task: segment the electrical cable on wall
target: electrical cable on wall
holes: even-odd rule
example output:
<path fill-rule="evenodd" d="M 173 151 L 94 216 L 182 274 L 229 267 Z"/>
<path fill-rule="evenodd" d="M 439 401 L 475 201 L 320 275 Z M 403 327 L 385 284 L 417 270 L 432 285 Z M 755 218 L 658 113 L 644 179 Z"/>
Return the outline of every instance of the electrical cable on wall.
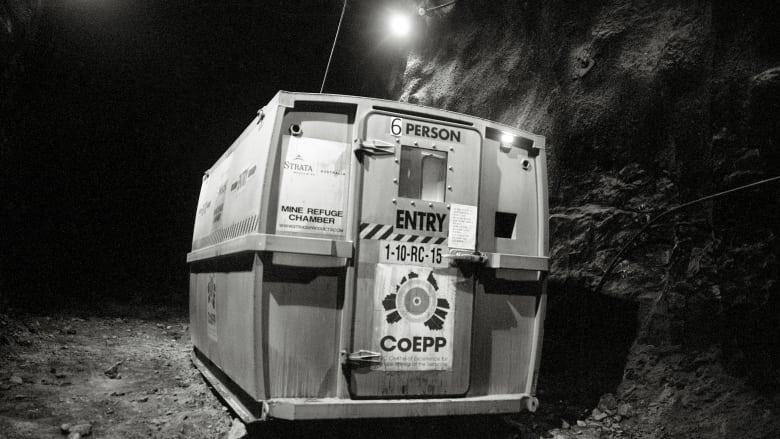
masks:
<path fill-rule="evenodd" d="M 638 237 L 644 233 L 648 228 L 659 220 L 667 216 L 672 213 L 682 209 L 699 203 L 708 200 L 735 193 L 736 192 L 764 184 L 780 180 L 780 176 L 777 176 L 751 183 L 697 199 L 672 208 L 651 219 L 645 226 L 633 235 L 629 239 L 618 252 L 609 265 L 602 276 L 600 281 L 594 292 L 596 294 L 600 293 L 608 277 L 614 268 L 619 262 L 624 254 L 635 240 Z"/>
<path fill-rule="evenodd" d="M 427 14 L 429 12 L 444 8 L 452 5 L 456 3 L 457 1 L 458 0 L 454 0 L 440 5 L 429 7 L 428 8 L 420 7 L 418 10 L 419 15 L 423 16 Z"/>

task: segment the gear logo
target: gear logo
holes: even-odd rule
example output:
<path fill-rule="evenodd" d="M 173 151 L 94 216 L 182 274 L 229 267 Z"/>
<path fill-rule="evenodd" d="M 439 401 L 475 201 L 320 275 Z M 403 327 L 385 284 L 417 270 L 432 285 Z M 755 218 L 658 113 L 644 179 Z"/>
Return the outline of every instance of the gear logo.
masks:
<path fill-rule="evenodd" d="M 436 297 L 439 289 L 438 284 L 431 271 L 426 279 L 420 278 L 419 274 L 412 271 L 395 286 L 395 293 L 387 294 L 382 301 L 382 305 L 387 313 L 386 320 L 389 324 L 394 324 L 404 319 L 413 322 L 422 322 L 431 330 L 441 330 L 450 309 L 450 304 L 448 300 Z"/>

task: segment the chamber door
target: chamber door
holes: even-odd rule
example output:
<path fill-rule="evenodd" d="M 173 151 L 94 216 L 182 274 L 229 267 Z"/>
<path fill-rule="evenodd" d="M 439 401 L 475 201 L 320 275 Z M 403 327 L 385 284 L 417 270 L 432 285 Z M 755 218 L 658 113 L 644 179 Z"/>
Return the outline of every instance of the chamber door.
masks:
<path fill-rule="evenodd" d="M 468 392 L 469 378 L 474 278 L 468 264 L 452 262 L 451 251 L 469 251 L 475 249 L 481 137 L 478 132 L 469 128 L 381 113 L 371 113 L 365 119 L 362 143 L 362 184 L 353 329 L 351 350 L 346 361 L 352 396 L 368 398 L 459 396 Z"/>

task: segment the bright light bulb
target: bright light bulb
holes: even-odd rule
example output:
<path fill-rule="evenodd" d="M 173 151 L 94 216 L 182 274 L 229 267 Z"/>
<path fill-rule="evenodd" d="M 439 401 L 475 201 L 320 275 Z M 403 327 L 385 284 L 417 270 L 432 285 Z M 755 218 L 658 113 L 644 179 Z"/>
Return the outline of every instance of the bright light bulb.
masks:
<path fill-rule="evenodd" d="M 502 139 L 500 139 L 502 143 L 512 143 L 514 140 L 514 136 L 508 133 L 502 133 L 501 138 Z"/>
<path fill-rule="evenodd" d="M 405 37 L 410 33 L 411 29 L 411 22 L 408 16 L 399 13 L 395 13 L 390 17 L 389 22 L 389 27 L 392 34 L 397 37 Z"/>

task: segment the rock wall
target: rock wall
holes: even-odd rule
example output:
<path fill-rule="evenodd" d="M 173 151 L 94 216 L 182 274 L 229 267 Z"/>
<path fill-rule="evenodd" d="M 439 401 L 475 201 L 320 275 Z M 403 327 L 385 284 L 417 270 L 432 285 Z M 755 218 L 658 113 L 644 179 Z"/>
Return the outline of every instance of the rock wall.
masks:
<path fill-rule="evenodd" d="M 780 316 L 778 280 L 780 245 L 780 186 L 777 182 L 690 207 L 656 224 L 635 240 L 596 298 L 593 293 L 612 257 L 652 218 L 670 208 L 702 196 L 780 174 L 778 118 L 780 106 L 780 65 L 778 8 L 772 3 L 653 1 L 460 1 L 422 18 L 419 36 L 407 59 L 403 78 L 390 92 L 401 100 L 472 114 L 546 135 L 550 160 L 551 232 L 550 316 L 539 390 L 563 398 L 587 391 L 576 403 L 593 409 L 602 392 L 614 392 L 621 403 L 632 404 L 637 415 L 628 420 L 615 414 L 591 413 L 604 428 L 624 428 L 642 436 L 771 437 L 780 426 L 770 413 L 778 413 Z M 621 375 L 612 380 L 572 370 L 597 368 L 617 359 Z M 628 347 L 607 352 L 599 346 L 630 333 Z M 621 316 L 605 300 L 636 304 Z M 553 382 L 566 383 L 568 389 L 555 389 Z M 610 324 L 620 332 L 609 334 Z"/>

